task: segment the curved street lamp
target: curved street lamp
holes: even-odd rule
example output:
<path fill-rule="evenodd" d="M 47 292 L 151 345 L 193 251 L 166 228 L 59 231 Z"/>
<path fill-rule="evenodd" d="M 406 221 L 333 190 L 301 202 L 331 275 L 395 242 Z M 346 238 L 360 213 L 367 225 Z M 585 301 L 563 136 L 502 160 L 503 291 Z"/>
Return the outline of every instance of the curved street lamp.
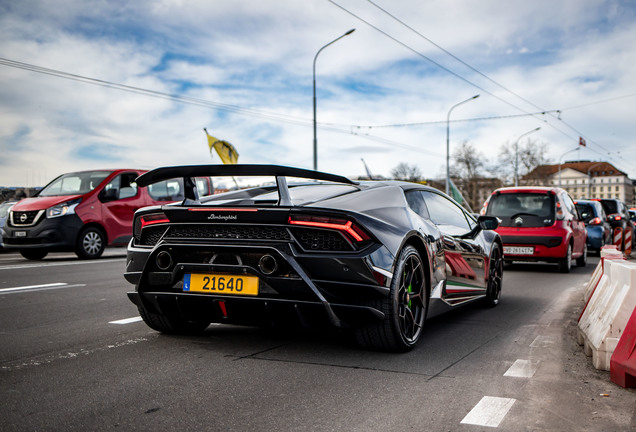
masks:
<path fill-rule="evenodd" d="M 477 98 L 481 95 L 478 94 L 477 95 L 456 104 L 452 106 L 449 110 L 447 115 L 446 134 L 446 174 L 445 191 L 447 195 L 449 194 L 450 176 L 449 162 L 450 158 L 449 151 L 449 131 L 450 115 L 453 109 L 460 105 L 461 105 Z"/>
<path fill-rule="evenodd" d="M 514 179 L 515 181 L 514 186 L 517 187 L 518 185 L 518 144 L 521 138 L 525 136 L 540 130 L 541 128 L 542 127 L 538 127 L 534 129 L 523 134 L 518 137 L 515 143 L 515 163 L 514 170 L 515 168 Z"/>
<path fill-rule="evenodd" d="M 319 49 L 314 58 L 313 63 L 313 169 L 317 171 L 317 132 L 316 109 L 317 106 L 316 101 L 316 61 L 318 56 L 322 50 L 344 37 L 352 34 L 355 30 L 355 28 L 348 31 L 342 35 L 328 43 Z"/>
<path fill-rule="evenodd" d="M 559 173 L 558 180 L 558 187 L 561 187 L 561 165 L 562 165 L 561 161 L 564 155 L 580 150 L 581 147 L 580 146 L 572 150 L 570 150 L 562 154 L 559 159 L 559 168 L 558 175 Z"/>

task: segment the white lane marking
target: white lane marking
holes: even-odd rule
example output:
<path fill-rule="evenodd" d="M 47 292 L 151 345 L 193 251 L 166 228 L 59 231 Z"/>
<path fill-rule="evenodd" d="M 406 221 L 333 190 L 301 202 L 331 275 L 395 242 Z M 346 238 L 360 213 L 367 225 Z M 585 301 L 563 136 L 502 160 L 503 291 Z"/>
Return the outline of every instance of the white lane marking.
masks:
<path fill-rule="evenodd" d="M 53 283 L 51 284 L 37 285 L 18 287 L 0 289 L 0 295 L 21 293 L 26 292 L 33 292 L 47 290 L 52 290 L 64 288 L 84 287 L 87 284 L 74 284 L 70 285 L 66 283 Z"/>
<path fill-rule="evenodd" d="M 463 424 L 468 424 L 491 427 L 498 427 L 516 400 L 515 399 L 495 397 L 484 396 L 480 401 L 464 418 L 461 422 Z"/>
<path fill-rule="evenodd" d="M 34 285 L 8 288 L 0 289 L 0 293 L 7 292 L 19 291 L 36 289 L 47 288 L 60 287 L 69 285 L 66 283 L 50 283 L 52 284 Z"/>
<path fill-rule="evenodd" d="M 506 372 L 503 376 L 513 377 L 526 378 L 530 378 L 534 375 L 537 370 L 539 365 L 539 361 L 534 362 L 527 360 L 518 359 L 514 363 Z"/>
<path fill-rule="evenodd" d="M 109 322 L 109 324 L 116 324 L 121 325 L 133 323 L 137 322 L 142 321 L 142 318 L 140 316 L 136 316 L 131 318 L 123 319 Z"/>
<path fill-rule="evenodd" d="M 555 339 L 553 337 L 549 336 L 543 336 L 539 336 L 538 335 L 530 345 L 530 347 L 535 348 L 545 348 L 550 346 L 554 344 L 555 343 Z"/>
<path fill-rule="evenodd" d="M 10 270 L 32 268 L 50 267 L 57 266 L 79 265 L 90 264 L 101 264 L 117 262 L 126 261 L 123 257 L 122 259 L 114 259 L 92 260 L 83 260 L 63 262 L 48 262 L 44 263 L 24 264 L 20 264 L 0 266 L 0 270 Z"/>

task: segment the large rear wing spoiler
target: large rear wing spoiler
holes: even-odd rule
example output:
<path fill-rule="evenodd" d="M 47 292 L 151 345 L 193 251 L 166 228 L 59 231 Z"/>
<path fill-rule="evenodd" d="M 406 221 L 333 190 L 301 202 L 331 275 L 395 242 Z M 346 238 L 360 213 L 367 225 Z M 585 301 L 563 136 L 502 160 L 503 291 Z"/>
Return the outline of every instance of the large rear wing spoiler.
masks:
<path fill-rule="evenodd" d="M 276 165 L 244 164 L 237 164 L 217 165 L 204 165 L 161 167 L 142 174 L 136 180 L 137 185 L 144 187 L 158 182 L 176 178 L 183 178 L 185 191 L 184 192 L 185 199 L 183 204 L 194 203 L 199 201 L 195 178 L 209 176 L 213 177 L 254 176 L 274 176 L 276 180 L 280 206 L 291 206 L 292 204 L 286 177 L 295 177 L 356 185 L 357 183 L 343 176 L 305 169 Z"/>

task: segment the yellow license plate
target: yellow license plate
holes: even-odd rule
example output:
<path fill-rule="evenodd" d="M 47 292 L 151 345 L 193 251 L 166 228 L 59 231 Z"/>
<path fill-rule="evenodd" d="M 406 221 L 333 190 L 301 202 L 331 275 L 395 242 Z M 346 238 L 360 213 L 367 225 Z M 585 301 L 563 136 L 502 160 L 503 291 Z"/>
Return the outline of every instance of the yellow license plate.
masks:
<path fill-rule="evenodd" d="M 225 274 L 185 274 L 183 282 L 183 292 L 189 292 L 206 293 L 230 295 L 258 295 L 258 278 L 253 276 L 240 276 Z"/>

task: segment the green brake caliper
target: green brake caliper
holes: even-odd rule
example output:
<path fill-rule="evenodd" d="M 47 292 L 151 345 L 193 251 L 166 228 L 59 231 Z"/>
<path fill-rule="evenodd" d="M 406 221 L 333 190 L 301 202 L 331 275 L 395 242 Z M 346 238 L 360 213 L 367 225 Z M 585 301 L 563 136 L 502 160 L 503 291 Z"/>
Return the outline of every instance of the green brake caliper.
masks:
<path fill-rule="evenodd" d="M 413 308 L 412 307 L 412 302 L 410 294 L 412 294 L 412 282 L 407 288 L 407 294 L 408 292 L 407 300 L 409 309 Z M 406 273 L 404 273 L 404 277 L 406 277 Z"/>

